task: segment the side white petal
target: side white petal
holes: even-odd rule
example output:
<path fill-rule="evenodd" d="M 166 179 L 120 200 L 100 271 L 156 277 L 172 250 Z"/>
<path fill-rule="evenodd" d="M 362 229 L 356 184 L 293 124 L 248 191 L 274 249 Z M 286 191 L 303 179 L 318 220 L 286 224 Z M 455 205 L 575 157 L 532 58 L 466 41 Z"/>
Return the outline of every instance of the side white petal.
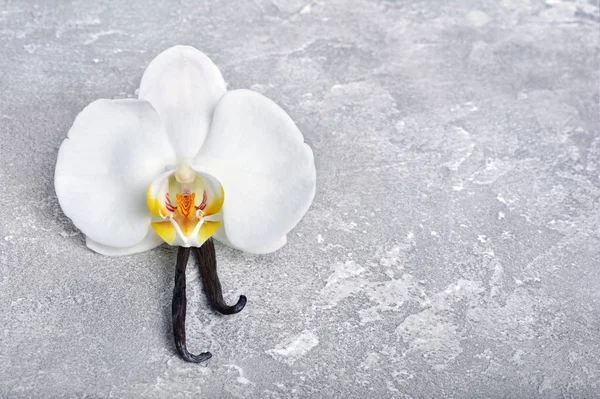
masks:
<path fill-rule="evenodd" d="M 150 101 L 159 114 L 163 122 L 168 136 L 175 151 L 180 158 L 193 158 L 201 147 L 209 130 L 214 110 L 219 99 L 226 91 L 226 85 L 218 68 L 205 54 L 190 46 L 175 46 L 164 51 L 151 61 L 144 73 L 140 85 L 139 98 Z"/>
<path fill-rule="evenodd" d="M 255 254 L 266 254 L 274 252 L 280 249 L 287 244 L 287 235 L 284 235 L 275 241 L 263 246 L 249 249 L 246 251 Z"/>
<path fill-rule="evenodd" d="M 97 242 L 86 236 L 86 245 L 92 250 L 103 255 L 110 256 L 118 256 L 129 255 L 150 250 L 164 243 L 164 241 L 152 230 L 150 230 L 145 238 L 139 243 L 129 247 L 121 248 L 113 247 L 104 245 Z"/>
<path fill-rule="evenodd" d="M 228 239 L 233 246 L 246 250 L 266 246 L 288 233 L 300 220 L 309 208 L 315 193 L 316 175 L 312 150 L 304 143 L 303 136 L 289 116 L 275 103 L 258 93 L 247 90 L 234 90 L 224 95 L 217 106 L 209 135 L 195 162 L 218 179 L 224 188 L 225 198 L 222 212 L 225 231 Z"/>
<path fill-rule="evenodd" d="M 287 234 L 274 241 L 266 245 L 259 247 L 242 249 L 235 246 L 229 241 L 225 233 L 224 229 L 220 228 L 216 232 L 213 237 L 220 242 L 235 249 L 239 249 L 252 254 L 266 254 L 274 252 L 280 249 L 287 244 Z"/>
<path fill-rule="evenodd" d="M 163 130 L 157 113 L 147 101 L 130 100 L 98 100 L 87 106 L 78 116 L 59 150 L 55 174 L 55 187 L 59 202 L 64 212 L 82 232 L 92 240 L 100 244 L 113 247 L 126 248 L 140 243 L 149 231 L 151 214 L 146 205 L 146 190 L 149 183 L 164 170 L 164 165 L 175 162 L 175 155 Z"/>

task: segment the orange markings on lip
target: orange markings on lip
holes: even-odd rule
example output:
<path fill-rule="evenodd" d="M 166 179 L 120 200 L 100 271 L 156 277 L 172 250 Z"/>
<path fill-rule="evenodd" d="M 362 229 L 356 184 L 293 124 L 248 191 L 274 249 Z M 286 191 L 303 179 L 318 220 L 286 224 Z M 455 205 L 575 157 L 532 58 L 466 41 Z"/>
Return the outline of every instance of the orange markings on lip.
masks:
<path fill-rule="evenodd" d="M 192 209 L 195 209 L 195 193 L 180 195 L 182 194 L 176 193 L 177 201 L 177 210 L 182 217 L 188 218 L 191 213 Z"/>
<path fill-rule="evenodd" d="M 179 226 L 184 236 L 188 237 L 191 235 L 195 227 L 199 221 L 199 219 L 194 211 L 195 209 L 195 193 L 187 194 L 183 194 L 176 193 L 177 200 L 177 204 L 176 206 L 177 214 L 173 217 Z"/>

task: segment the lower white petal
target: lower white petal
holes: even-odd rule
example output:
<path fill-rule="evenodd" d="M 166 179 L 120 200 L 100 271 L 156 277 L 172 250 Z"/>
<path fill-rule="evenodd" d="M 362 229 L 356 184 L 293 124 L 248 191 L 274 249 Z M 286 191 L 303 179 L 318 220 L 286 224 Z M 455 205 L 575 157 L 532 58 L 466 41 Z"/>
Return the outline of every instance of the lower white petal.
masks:
<path fill-rule="evenodd" d="M 157 113 L 148 102 L 140 100 L 98 100 L 87 106 L 77 117 L 59 150 L 55 174 L 55 188 L 60 205 L 64 212 L 84 234 L 97 243 L 111 247 L 127 248 L 136 245 L 144 239 L 150 226 L 151 214 L 146 206 L 145 195 L 148 184 L 164 170 L 164 165 L 175 162 L 175 155 L 164 132 Z"/>
<path fill-rule="evenodd" d="M 241 248 L 237 247 L 230 242 L 227 237 L 223 228 L 219 228 L 213 237 L 220 242 L 226 245 L 236 249 L 242 250 L 245 252 L 253 254 L 266 254 L 274 252 L 280 249 L 287 244 L 287 234 L 274 241 L 266 245 L 260 247 L 246 248 Z"/>
<path fill-rule="evenodd" d="M 120 256 L 133 254 L 150 250 L 163 244 L 164 242 L 151 228 L 146 237 L 139 243 L 129 247 L 122 248 L 107 246 L 97 242 L 86 236 L 86 246 L 96 252 L 108 256 Z"/>
<path fill-rule="evenodd" d="M 309 146 L 304 143 L 303 136 L 289 116 L 275 103 L 258 93 L 247 90 L 233 90 L 224 95 L 217 105 L 208 137 L 196 159 L 196 164 L 217 178 L 224 188 L 223 221 L 227 238 L 232 246 L 246 251 L 267 246 L 284 236 L 299 222 L 309 208 L 315 193 L 316 176 L 313 154 Z"/>

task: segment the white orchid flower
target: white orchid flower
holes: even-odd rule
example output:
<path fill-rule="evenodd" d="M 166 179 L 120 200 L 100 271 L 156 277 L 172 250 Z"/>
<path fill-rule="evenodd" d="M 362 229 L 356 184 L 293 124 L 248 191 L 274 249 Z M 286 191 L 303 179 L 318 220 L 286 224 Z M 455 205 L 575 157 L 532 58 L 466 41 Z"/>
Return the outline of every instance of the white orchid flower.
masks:
<path fill-rule="evenodd" d="M 138 99 L 97 100 L 81 111 L 60 148 L 55 173 L 55 187 L 59 202 L 64 212 L 85 235 L 88 248 L 105 255 L 126 255 L 151 249 L 163 243 L 185 247 L 199 247 L 211 236 L 228 245 L 252 253 L 269 253 L 286 244 L 286 235 L 305 215 L 314 197 L 316 176 L 312 151 L 291 118 L 275 103 L 258 93 L 247 90 L 227 91 L 225 82 L 218 68 L 206 55 L 192 47 L 176 46 L 161 53 L 149 65 L 142 76 Z"/>
<path fill-rule="evenodd" d="M 252 253 L 270 253 L 285 245 L 287 234 L 304 216 L 314 197 L 316 176 L 312 151 L 291 118 L 276 104 L 260 94 L 247 90 L 228 91 L 218 68 L 207 56 L 192 47 L 176 46 L 161 53 L 148 66 L 142 77 L 138 99 L 94 101 L 77 116 L 59 151 L 55 174 L 55 187 L 59 202 L 64 212 L 86 236 L 87 247 L 104 255 L 125 255 L 151 249 L 165 242 L 179 247 L 173 296 L 173 330 L 176 349 L 184 360 L 199 363 L 211 358 L 209 351 L 195 356 L 187 351 L 185 330 L 186 302 L 185 271 L 191 248 L 197 256 L 205 292 L 213 308 L 224 314 L 237 313 L 245 307 L 246 297 L 242 295 L 234 306 L 229 306 L 224 302 L 217 272 L 216 259 L 212 236 L 228 245 Z"/>

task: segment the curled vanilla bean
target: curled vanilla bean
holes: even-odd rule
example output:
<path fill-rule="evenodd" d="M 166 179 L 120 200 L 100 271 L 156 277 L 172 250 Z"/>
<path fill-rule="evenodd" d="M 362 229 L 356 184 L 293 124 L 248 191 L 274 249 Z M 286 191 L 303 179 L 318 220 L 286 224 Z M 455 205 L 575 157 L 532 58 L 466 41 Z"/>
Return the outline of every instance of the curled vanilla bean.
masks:
<path fill-rule="evenodd" d="M 187 349 L 186 344 L 186 335 L 185 326 L 187 302 L 186 293 L 186 268 L 189 258 L 190 248 L 180 247 L 178 251 L 172 305 L 172 316 L 174 340 L 177 351 L 184 360 L 189 362 L 198 363 L 208 360 L 213 356 L 210 352 L 205 352 L 198 355 L 191 354 Z"/>
<path fill-rule="evenodd" d="M 234 314 L 240 312 L 246 304 L 247 299 L 244 295 L 240 295 L 238 302 L 232 306 L 228 306 L 225 302 L 223 298 L 221 285 L 218 277 L 216 257 L 214 245 L 212 238 L 210 238 L 200 247 L 194 249 L 197 259 L 205 293 L 212 307 L 219 312 L 223 314 Z"/>

